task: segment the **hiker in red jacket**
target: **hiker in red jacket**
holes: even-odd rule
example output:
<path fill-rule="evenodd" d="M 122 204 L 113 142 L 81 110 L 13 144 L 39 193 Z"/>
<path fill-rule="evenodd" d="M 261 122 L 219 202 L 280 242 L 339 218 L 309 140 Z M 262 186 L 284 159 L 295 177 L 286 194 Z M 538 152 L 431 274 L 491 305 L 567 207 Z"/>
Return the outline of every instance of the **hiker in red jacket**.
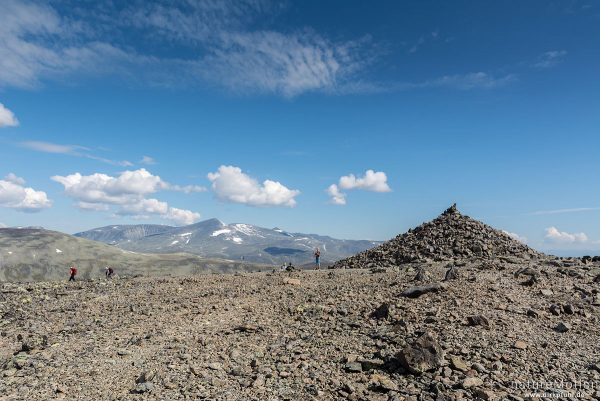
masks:
<path fill-rule="evenodd" d="M 75 281 L 75 277 L 77 273 L 77 269 L 73 266 L 70 269 L 70 276 L 69 281 Z"/>

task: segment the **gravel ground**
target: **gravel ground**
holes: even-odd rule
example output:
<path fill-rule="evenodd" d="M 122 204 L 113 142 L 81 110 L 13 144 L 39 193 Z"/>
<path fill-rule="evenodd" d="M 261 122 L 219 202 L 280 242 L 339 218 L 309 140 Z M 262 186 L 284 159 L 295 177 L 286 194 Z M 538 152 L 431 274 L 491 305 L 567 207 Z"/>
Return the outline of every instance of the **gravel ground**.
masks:
<path fill-rule="evenodd" d="M 600 399 L 600 320 L 599 283 L 594 282 L 595 265 L 562 268 L 548 265 L 534 266 L 536 281 L 524 286 L 530 276 L 514 274 L 525 266 L 502 262 L 457 266 L 457 278 L 443 282 L 447 267 L 439 262 L 388 269 L 258 273 L 66 283 L 0 284 L 0 399 L 7 400 L 198 400 L 418 400 L 525 399 L 531 385 L 548 383 L 554 392 L 573 384 L 587 387 L 578 399 Z M 439 282 L 438 290 L 411 299 L 406 288 Z M 435 343 L 421 347 L 425 335 Z M 414 281 L 420 269 L 422 282 Z"/>

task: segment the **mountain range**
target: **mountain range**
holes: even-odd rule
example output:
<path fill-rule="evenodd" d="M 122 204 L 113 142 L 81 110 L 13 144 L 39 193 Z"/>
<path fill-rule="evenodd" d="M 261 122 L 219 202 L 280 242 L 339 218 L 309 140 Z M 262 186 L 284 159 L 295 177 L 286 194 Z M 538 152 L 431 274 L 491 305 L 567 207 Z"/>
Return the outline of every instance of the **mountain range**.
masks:
<path fill-rule="evenodd" d="M 75 234 L 75 236 L 105 243 L 129 251 L 152 254 L 188 253 L 207 258 L 216 258 L 255 263 L 276 265 L 290 262 L 296 265 L 307 265 L 313 262 L 313 254 L 316 248 L 320 248 L 322 264 L 330 264 L 337 260 L 379 245 L 378 241 L 358 240 L 342 240 L 314 234 L 292 233 L 276 228 L 270 229 L 248 224 L 226 224 L 217 219 L 211 219 L 181 227 L 162 225 L 114 225 L 102 227 Z"/>
<path fill-rule="evenodd" d="M 39 281 L 63 279 L 67 278 L 69 267 L 73 265 L 78 268 L 78 278 L 99 278 L 103 276 L 105 266 L 114 267 L 118 275 L 124 276 L 141 275 L 145 276 L 184 275 L 203 273 L 216 273 L 245 271 L 270 270 L 272 266 L 260 265 L 243 261 L 234 261 L 217 258 L 207 258 L 187 253 L 145 254 L 125 250 L 99 242 L 39 228 L 0 228 L 0 281 Z"/>

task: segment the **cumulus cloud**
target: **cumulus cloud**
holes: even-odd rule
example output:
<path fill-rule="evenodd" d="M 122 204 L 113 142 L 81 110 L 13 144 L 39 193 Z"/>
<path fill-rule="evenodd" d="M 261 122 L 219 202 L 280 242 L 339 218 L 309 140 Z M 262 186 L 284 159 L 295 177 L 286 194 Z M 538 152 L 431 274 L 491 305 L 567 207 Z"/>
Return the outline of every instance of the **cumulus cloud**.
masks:
<path fill-rule="evenodd" d="M 26 181 L 22 178 L 17 176 L 13 173 L 10 173 L 6 175 L 4 179 L 14 184 L 22 186 L 24 185 Z"/>
<path fill-rule="evenodd" d="M 516 240 L 522 243 L 526 244 L 527 242 L 527 238 L 516 233 L 510 232 L 503 230 L 502 231 L 503 233 Z"/>
<path fill-rule="evenodd" d="M 390 192 L 391 190 L 387 182 L 387 175 L 383 172 L 376 172 L 373 170 L 367 170 L 362 177 L 357 177 L 353 174 L 340 177 L 338 184 L 333 184 L 328 187 L 327 192 L 331 198 L 331 203 L 338 205 L 346 205 L 346 194 L 341 190 L 361 190 L 384 193 L 385 192 Z"/>
<path fill-rule="evenodd" d="M 376 172 L 373 170 L 367 170 L 363 177 L 357 177 L 352 174 L 346 176 L 342 176 L 339 180 L 339 187 L 344 190 L 359 189 L 375 192 L 390 192 L 391 190 L 387 183 L 387 175 L 383 172 Z"/>
<path fill-rule="evenodd" d="M 209 173 L 207 177 L 212 183 L 212 189 L 219 200 L 229 202 L 245 204 L 251 206 L 279 206 L 294 207 L 296 203 L 295 197 L 299 195 L 301 191 L 289 189 L 278 181 L 266 180 L 260 185 L 258 181 L 244 173 L 239 167 L 221 165 L 215 173 Z"/>
<path fill-rule="evenodd" d="M 19 122 L 12 111 L 7 108 L 1 103 L 0 104 L 0 128 L 5 127 L 14 127 L 19 125 Z"/>
<path fill-rule="evenodd" d="M 327 192 L 331 198 L 331 203 L 338 205 L 345 205 L 346 203 L 346 194 L 341 192 L 336 184 L 332 184 L 328 187 Z"/>
<path fill-rule="evenodd" d="M 545 239 L 550 242 L 562 244 L 569 244 L 584 243 L 588 241 L 588 238 L 586 234 L 582 232 L 580 233 L 571 233 L 560 231 L 555 227 L 552 226 L 546 229 Z"/>
<path fill-rule="evenodd" d="M 63 185 L 66 195 L 79 202 L 75 205 L 83 210 L 92 211 L 108 211 L 113 206 L 118 207 L 116 214 L 146 218 L 152 216 L 156 216 L 182 224 L 190 224 L 200 219 L 200 214 L 191 211 L 170 207 L 167 203 L 151 198 L 147 198 L 148 195 L 161 191 L 168 190 L 187 192 L 197 192 L 201 187 L 191 185 L 187 186 L 181 186 L 170 184 L 143 168 L 138 170 L 124 171 L 115 177 L 100 173 L 85 176 L 79 173 L 72 174 L 65 176 L 52 176 L 52 180 Z"/>
<path fill-rule="evenodd" d="M 52 203 L 48 198 L 46 193 L 42 191 L 37 191 L 30 187 L 24 187 L 25 180 L 11 173 L 0 181 L 0 206 L 26 212 L 37 212 L 50 207 Z"/>

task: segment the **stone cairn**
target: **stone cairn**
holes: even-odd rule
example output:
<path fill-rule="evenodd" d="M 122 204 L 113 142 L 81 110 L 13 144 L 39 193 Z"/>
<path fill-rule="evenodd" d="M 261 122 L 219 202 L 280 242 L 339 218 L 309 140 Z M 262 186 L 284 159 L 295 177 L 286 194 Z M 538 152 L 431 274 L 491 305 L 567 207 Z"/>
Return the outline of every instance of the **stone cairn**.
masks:
<path fill-rule="evenodd" d="M 438 217 L 390 240 L 381 245 L 335 263 L 331 268 L 358 268 L 391 267 L 409 263 L 440 261 L 476 260 L 511 259 L 520 261 L 538 259 L 544 255 L 532 249 L 503 232 L 462 214 L 458 210 L 455 203 Z"/>

